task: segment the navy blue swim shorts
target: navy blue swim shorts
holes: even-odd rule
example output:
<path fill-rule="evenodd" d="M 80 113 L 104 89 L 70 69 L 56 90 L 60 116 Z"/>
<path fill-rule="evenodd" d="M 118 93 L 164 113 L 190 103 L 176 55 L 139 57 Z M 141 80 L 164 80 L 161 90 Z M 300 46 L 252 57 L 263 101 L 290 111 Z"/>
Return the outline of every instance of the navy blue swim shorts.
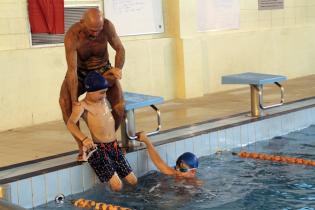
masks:
<path fill-rule="evenodd" d="M 124 178 L 132 172 L 132 170 L 130 166 L 121 149 L 118 144 L 117 140 L 109 143 L 96 143 L 98 149 L 94 152 L 88 160 L 89 163 L 94 170 L 96 174 L 99 178 L 101 182 L 108 182 L 114 174 L 116 172 L 120 178 Z"/>

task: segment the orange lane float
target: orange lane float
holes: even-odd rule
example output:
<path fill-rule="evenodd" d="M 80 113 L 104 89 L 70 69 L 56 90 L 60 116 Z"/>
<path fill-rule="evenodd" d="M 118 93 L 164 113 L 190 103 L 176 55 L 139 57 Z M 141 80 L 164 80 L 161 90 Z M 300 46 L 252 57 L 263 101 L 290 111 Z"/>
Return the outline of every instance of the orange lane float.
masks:
<path fill-rule="evenodd" d="M 93 208 L 95 210 L 131 210 L 130 208 L 120 207 L 122 206 L 117 206 L 110 204 L 103 203 L 99 202 L 91 201 L 93 200 L 88 200 L 81 198 L 80 199 L 73 201 L 72 202 L 74 206 L 81 208 L 89 208 L 89 209 Z"/>
<path fill-rule="evenodd" d="M 243 151 L 238 153 L 234 153 L 232 154 L 237 155 L 242 158 L 250 158 L 255 159 L 272 161 L 277 162 L 282 162 L 290 164 L 299 164 L 304 165 L 315 166 L 315 161 L 311 160 L 301 159 L 303 158 L 297 158 L 285 156 L 271 155 L 261 153 L 247 152 Z"/>

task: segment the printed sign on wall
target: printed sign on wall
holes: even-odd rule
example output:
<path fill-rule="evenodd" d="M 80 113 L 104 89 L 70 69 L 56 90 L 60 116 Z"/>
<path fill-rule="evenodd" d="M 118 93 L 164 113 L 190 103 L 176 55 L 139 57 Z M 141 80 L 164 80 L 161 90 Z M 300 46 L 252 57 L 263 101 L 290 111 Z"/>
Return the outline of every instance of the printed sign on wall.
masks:
<path fill-rule="evenodd" d="M 283 9 L 284 7 L 284 0 L 259 0 L 258 3 L 259 4 L 258 9 L 261 10 L 268 10 L 279 9 Z"/>

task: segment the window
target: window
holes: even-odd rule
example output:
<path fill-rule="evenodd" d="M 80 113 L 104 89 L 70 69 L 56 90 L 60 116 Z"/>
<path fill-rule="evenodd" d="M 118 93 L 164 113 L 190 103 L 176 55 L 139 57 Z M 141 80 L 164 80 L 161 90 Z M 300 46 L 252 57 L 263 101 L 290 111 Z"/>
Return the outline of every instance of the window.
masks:
<path fill-rule="evenodd" d="M 96 6 L 76 6 L 66 7 L 64 8 L 65 32 L 70 28 L 70 26 L 77 22 L 81 19 L 83 14 L 87 9 L 92 8 L 98 8 L 98 6 L 94 5 Z M 35 34 L 31 33 L 31 40 L 32 46 L 48 45 L 53 44 L 60 44 L 64 42 L 64 34 L 45 34 L 47 33 Z"/>

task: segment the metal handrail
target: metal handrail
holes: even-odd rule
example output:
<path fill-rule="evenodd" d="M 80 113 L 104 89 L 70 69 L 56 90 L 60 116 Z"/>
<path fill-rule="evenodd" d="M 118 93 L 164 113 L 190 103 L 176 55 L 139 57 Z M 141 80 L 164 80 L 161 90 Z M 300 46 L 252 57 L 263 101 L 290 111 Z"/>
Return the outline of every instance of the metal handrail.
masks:
<path fill-rule="evenodd" d="M 259 104 L 260 108 L 264 110 L 270 108 L 276 107 L 282 105 L 283 105 L 284 101 L 284 90 L 283 86 L 279 83 L 278 82 L 274 82 L 274 84 L 275 84 L 280 88 L 281 92 L 281 99 L 280 103 L 267 106 L 264 106 L 263 103 L 263 86 L 262 89 L 258 89 L 259 99 Z"/>
<path fill-rule="evenodd" d="M 156 130 L 155 131 L 147 132 L 146 135 L 149 136 L 156 134 L 161 130 L 161 115 L 160 111 L 156 106 L 152 105 L 150 105 L 152 109 L 154 109 L 156 111 L 157 115 L 157 120 L 158 126 Z M 135 136 L 129 134 L 128 120 L 129 119 L 125 118 L 126 130 L 126 134 L 128 138 L 132 140 L 136 140 L 138 138 L 135 134 Z"/>

